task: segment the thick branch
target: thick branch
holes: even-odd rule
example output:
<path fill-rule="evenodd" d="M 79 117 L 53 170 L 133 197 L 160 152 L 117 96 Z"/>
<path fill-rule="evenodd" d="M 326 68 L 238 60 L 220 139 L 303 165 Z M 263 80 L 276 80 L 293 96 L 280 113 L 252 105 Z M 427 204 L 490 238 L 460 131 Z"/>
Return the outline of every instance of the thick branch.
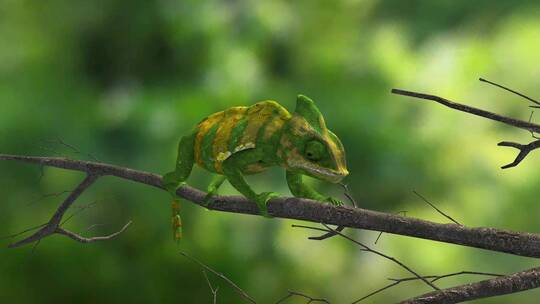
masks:
<path fill-rule="evenodd" d="M 429 303 L 443 304 L 458 303 L 471 300 L 496 296 L 514 293 L 540 287 L 540 267 L 520 272 L 514 274 L 462 285 L 455 287 L 432 292 L 401 302 L 403 304 L 431 304 Z"/>
<path fill-rule="evenodd" d="M 540 234 L 516 232 L 491 228 L 473 228 L 452 224 L 440 224 L 419 219 L 374 211 L 359 208 L 337 207 L 307 199 L 282 197 L 271 200 L 268 206 L 270 214 L 277 218 L 288 218 L 348 227 L 378 231 L 444 242 L 531 257 L 540 258 Z M 21 156 L 0 154 L 0 160 L 13 160 L 67 169 L 93 173 L 99 175 L 109 175 L 161 188 L 161 175 L 100 163 L 58 158 Z M 208 208 L 214 210 L 247 214 L 258 214 L 258 209 L 255 204 L 242 197 L 236 196 L 216 196 Z M 206 193 L 188 186 L 184 186 L 178 189 L 177 194 L 186 199 L 202 206 Z"/>

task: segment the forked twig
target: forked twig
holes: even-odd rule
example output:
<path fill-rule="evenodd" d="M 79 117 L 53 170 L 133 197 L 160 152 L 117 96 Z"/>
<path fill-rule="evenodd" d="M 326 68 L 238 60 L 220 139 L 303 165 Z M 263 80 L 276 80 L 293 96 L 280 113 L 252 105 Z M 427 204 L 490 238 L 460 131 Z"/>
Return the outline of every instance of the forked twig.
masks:
<path fill-rule="evenodd" d="M 283 302 L 286 300 L 295 296 L 301 297 L 307 299 L 307 300 L 306 304 L 314 303 L 318 302 L 330 304 L 331 303 L 327 300 L 323 298 L 314 298 L 308 295 L 298 292 L 289 290 L 287 295 L 276 302 L 275 304 L 278 304 Z"/>
<path fill-rule="evenodd" d="M 400 95 L 435 101 L 450 108 L 475 115 L 504 123 L 508 125 L 523 129 L 533 133 L 540 133 L 540 125 L 504 116 L 494 113 L 455 102 L 449 100 L 438 96 L 398 89 L 392 89 L 392 93 Z M 498 146 L 507 146 L 516 148 L 521 150 L 516 159 L 511 163 L 500 168 L 505 169 L 517 166 L 529 153 L 531 151 L 540 147 L 540 143 L 537 141 L 531 143 L 527 145 L 524 145 L 512 142 L 503 141 L 498 144 Z"/>
<path fill-rule="evenodd" d="M 503 146 L 517 148 L 515 149 L 521 150 L 520 151 L 515 159 L 512 163 L 505 165 L 500 168 L 505 169 L 517 166 L 522 161 L 523 161 L 526 156 L 532 151 L 538 148 L 540 148 L 540 140 L 537 140 L 525 145 L 513 142 L 505 141 L 498 143 L 498 146 Z"/>
<path fill-rule="evenodd" d="M 256 303 L 254 299 L 251 297 L 242 289 L 222 273 L 216 271 L 207 265 L 197 259 L 193 257 L 192 257 L 184 252 L 180 251 L 180 254 L 202 267 L 206 270 L 211 272 L 225 281 L 236 290 L 239 295 L 247 301 L 252 303 Z"/>
<path fill-rule="evenodd" d="M 213 298 L 213 304 L 216 304 L 217 302 L 217 293 L 219 289 L 219 287 L 218 285 L 215 289 L 212 285 L 210 281 L 206 272 L 206 270 L 203 270 L 202 272 L 211 291 Z"/>
<path fill-rule="evenodd" d="M 9 244 L 8 247 L 13 248 L 36 242 L 33 248 L 33 251 L 40 240 L 53 234 L 60 234 L 82 243 L 89 243 L 98 241 L 109 240 L 117 236 L 126 230 L 131 223 L 131 221 L 126 224 L 121 230 L 106 236 L 90 237 L 92 238 L 85 237 L 61 227 L 64 223 L 68 221 L 79 212 L 76 212 L 62 222 L 62 219 L 67 211 L 79 196 L 95 182 L 101 175 L 95 174 L 87 174 L 84 180 L 77 186 L 57 209 L 51 218 L 48 223 L 24 231 L 13 236 L 16 236 L 26 232 L 40 228 L 37 232 L 22 240 Z"/>

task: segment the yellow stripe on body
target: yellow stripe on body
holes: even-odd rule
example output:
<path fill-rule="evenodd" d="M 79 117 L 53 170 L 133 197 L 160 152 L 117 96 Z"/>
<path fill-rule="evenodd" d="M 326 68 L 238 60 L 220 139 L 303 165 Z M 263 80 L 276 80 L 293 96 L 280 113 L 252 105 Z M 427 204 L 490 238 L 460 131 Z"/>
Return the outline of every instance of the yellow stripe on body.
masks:
<path fill-rule="evenodd" d="M 266 121 L 270 118 L 276 109 L 276 106 L 282 107 L 274 101 L 263 101 L 249 107 L 247 115 L 248 115 L 248 124 L 241 137 L 239 143 L 233 152 L 233 153 L 239 151 L 255 147 L 260 128 L 264 125 Z"/>
<path fill-rule="evenodd" d="M 212 145 L 214 162 L 214 167 L 217 173 L 222 173 L 222 164 L 225 159 L 232 155 L 232 151 L 229 151 L 229 144 L 231 136 L 232 131 L 237 124 L 246 114 L 248 107 L 233 107 L 224 111 L 224 117 L 219 126 L 215 137 Z"/>
<path fill-rule="evenodd" d="M 218 112 L 211 115 L 197 125 L 198 129 L 194 144 L 194 148 L 195 160 L 197 164 L 203 168 L 205 168 L 203 159 L 202 158 L 202 149 L 201 145 L 204 137 L 213 126 L 220 121 L 224 114 L 223 110 L 222 112 Z"/>
<path fill-rule="evenodd" d="M 266 124 L 262 140 L 267 143 L 277 131 L 278 133 L 283 127 L 287 120 L 291 119 L 291 114 L 284 108 L 282 106 L 278 105 L 280 108 L 277 109 L 277 112 L 275 116 L 274 115 L 271 121 L 270 121 Z"/>

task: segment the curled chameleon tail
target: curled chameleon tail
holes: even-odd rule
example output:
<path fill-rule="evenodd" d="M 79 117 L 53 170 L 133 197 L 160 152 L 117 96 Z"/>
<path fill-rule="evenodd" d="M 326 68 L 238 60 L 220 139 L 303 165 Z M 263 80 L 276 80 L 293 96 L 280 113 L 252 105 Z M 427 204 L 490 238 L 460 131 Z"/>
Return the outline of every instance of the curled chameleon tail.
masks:
<path fill-rule="evenodd" d="M 182 223 L 180 215 L 180 199 L 174 197 L 171 203 L 172 219 L 171 223 L 172 225 L 173 238 L 177 243 L 181 240 L 182 236 Z"/>

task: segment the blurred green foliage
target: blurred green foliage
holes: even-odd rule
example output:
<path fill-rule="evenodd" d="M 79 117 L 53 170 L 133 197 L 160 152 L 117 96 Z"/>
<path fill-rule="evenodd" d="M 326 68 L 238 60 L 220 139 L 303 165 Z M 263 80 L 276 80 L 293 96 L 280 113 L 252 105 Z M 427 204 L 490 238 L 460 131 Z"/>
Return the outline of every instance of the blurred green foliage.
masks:
<path fill-rule="evenodd" d="M 464 224 L 536 232 L 540 230 L 538 195 L 540 174 L 534 169 L 540 158 L 534 153 L 517 168 L 503 171 L 498 167 L 513 160 L 515 150 L 495 147 L 498 140 L 530 141 L 528 133 L 434 105 L 388 93 L 392 87 L 429 92 L 525 120 L 530 116 L 525 101 L 477 81 L 479 76 L 503 83 L 532 96 L 539 97 L 540 2 L 536 1 L 377 1 L 371 0 L 237 1 L 139 1 L 46 1 L 0 0 L 0 152 L 39 155 L 63 155 L 90 160 L 88 153 L 101 161 L 159 173 L 173 169 L 176 141 L 204 116 L 234 105 L 248 105 L 263 99 L 274 99 L 293 110 L 296 93 L 307 94 L 318 103 L 331 129 L 340 136 L 348 152 L 349 186 L 362 207 L 389 212 L 407 211 L 408 215 L 441 222 L 447 221 L 411 193 L 415 189 Z M 132 219 L 134 223 L 118 240 L 85 246 L 56 235 L 41 242 L 32 253 L 31 247 L 0 251 L 0 303 L 209 303 L 212 297 L 199 266 L 182 257 L 170 238 L 168 196 L 162 191 L 108 177 L 102 179 L 77 201 L 78 207 L 95 201 L 97 205 L 74 218 L 67 226 L 86 235 L 107 234 Z M 338 238 L 320 242 L 307 241 L 308 232 L 291 228 L 292 221 L 210 212 L 186 203 L 184 208 L 185 236 L 180 248 L 228 276 L 261 303 L 273 303 L 290 289 L 346 304 L 387 283 L 386 278 L 407 275 L 390 262 L 371 255 Z M 72 189 L 83 175 L 45 167 L 42 179 L 37 166 L 5 162 L 0 164 L 0 189 L 2 194 L 0 235 L 10 234 L 46 221 L 64 196 L 35 200 L 43 195 Z M 385 234 L 375 247 L 424 274 L 437 274 L 465 270 L 510 273 L 535 265 L 531 259 Z M 388 303 L 428 291 L 422 283 L 405 283 L 365 302 Z M 288 194 L 281 169 L 250 178 L 256 189 Z M 476 303 L 537 303 L 540 291 L 531 291 Z M 218 303 L 238 303 L 242 301 L 224 281 L 210 277 L 219 288 Z M 189 182 L 202 189 L 209 180 L 209 175 L 197 168 Z M 377 232 L 348 232 L 367 243 L 374 242 Z M 339 187 L 314 181 L 322 191 L 341 194 Z M 462 277 L 439 282 L 441 286 L 449 286 L 475 279 Z M 58 138 L 78 148 L 81 154 L 53 142 Z M 220 193 L 235 194 L 229 184 Z M 85 232 L 92 223 L 102 225 Z"/>

